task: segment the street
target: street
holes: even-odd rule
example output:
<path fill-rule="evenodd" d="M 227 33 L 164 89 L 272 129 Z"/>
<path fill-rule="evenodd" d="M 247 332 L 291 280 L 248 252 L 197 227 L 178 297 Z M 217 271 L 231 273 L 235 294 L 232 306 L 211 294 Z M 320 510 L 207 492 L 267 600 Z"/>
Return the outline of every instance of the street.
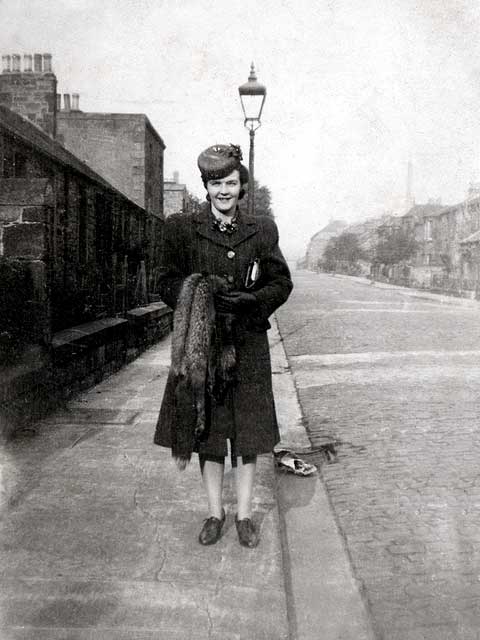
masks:
<path fill-rule="evenodd" d="M 295 274 L 295 288 L 287 304 L 276 314 L 298 393 L 312 447 L 331 446 L 330 462 L 323 463 L 321 473 L 358 582 L 369 609 L 377 636 L 385 640 L 455 640 L 480 638 L 480 480 L 478 472 L 479 448 L 480 306 L 452 300 L 448 305 L 438 300 L 415 298 L 396 288 L 379 287 L 364 281 L 303 271 Z"/>
<path fill-rule="evenodd" d="M 185 638 L 247 640 L 370 638 L 370 621 L 378 640 L 471 640 L 480 638 L 480 484 L 478 473 L 480 438 L 477 434 L 480 338 L 479 303 L 423 294 L 362 280 L 303 271 L 294 274 L 295 288 L 288 302 L 275 314 L 288 359 L 287 363 L 278 334 L 272 329 L 273 381 L 281 431 L 288 444 L 320 467 L 320 477 L 298 478 L 289 474 L 275 474 L 270 456 L 262 456 L 254 500 L 256 517 L 261 525 L 262 541 L 254 555 L 237 544 L 233 521 L 235 505 L 230 468 L 226 487 L 227 525 L 220 543 L 206 550 L 195 542 L 206 507 L 196 463 L 179 475 L 167 450 L 153 447 L 151 439 L 170 359 L 169 339 L 161 341 L 129 365 L 77 397 L 64 408 L 23 431 L 0 451 L 0 558 L 2 562 L 0 609 L 0 639 L 11 640 L 36 638 L 107 639 Z M 314 451 L 327 448 L 330 455 L 308 453 L 304 425 Z M 300 404 L 295 410 L 295 386 Z"/>

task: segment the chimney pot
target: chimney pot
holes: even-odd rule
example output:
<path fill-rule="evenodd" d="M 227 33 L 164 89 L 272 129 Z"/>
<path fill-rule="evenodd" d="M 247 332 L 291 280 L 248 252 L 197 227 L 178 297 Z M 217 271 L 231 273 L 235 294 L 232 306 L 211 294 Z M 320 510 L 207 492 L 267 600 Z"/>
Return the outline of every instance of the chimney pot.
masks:
<path fill-rule="evenodd" d="M 64 94 L 64 111 L 66 112 L 70 112 L 71 108 L 71 105 L 70 94 Z"/>
<path fill-rule="evenodd" d="M 175 183 L 178 184 L 179 182 L 179 173 L 178 171 L 174 171 L 173 174 L 173 178 Z"/>
<path fill-rule="evenodd" d="M 31 54 L 24 54 L 24 59 L 23 68 L 24 72 L 32 72 L 32 63 L 33 59 Z"/>
<path fill-rule="evenodd" d="M 72 96 L 72 100 L 71 109 L 74 111 L 79 111 L 79 94 L 77 93 L 73 93 Z"/>
<path fill-rule="evenodd" d="M 52 56 L 50 53 L 46 53 L 44 54 L 43 55 L 43 72 L 46 73 L 52 73 Z"/>
<path fill-rule="evenodd" d="M 21 70 L 21 56 L 18 54 L 13 54 L 12 57 L 12 70 L 15 74 L 15 72 L 20 72 Z"/>
<path fill-rule="evenodd" d="M 42 55 L 40 54 L 34 54 L 34 72 L 42 72 Z"/>
<path fill-rule="evenodd" d="M 11 72 L 11 56 L 9 55 L 2 55 L 2 65 L 3 73 L 7 73 Z"/>
<path fill-rule="evenodd" d="M 56 96 L 56 106 L 57 112 L 61 111 L 61 94 L 57 93 Z"/>

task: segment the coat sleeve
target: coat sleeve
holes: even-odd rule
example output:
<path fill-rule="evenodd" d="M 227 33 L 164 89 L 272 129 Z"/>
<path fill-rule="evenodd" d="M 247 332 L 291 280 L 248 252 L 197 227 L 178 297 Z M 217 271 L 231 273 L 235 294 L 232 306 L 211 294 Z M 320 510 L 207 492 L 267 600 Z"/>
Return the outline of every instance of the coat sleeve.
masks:
<path fill-rule="evenodd" d="M 174 215 L 166 219 L 165 225 L 162 256 L 161 263 L 161 272 L 159 282 L 159 292 L 162 300 L 174 310 L 185 278 L 189 275 L 186 271 L 185 246 L 184 238 L 185 232 L 185 221 L 179 218 L 181 216 Z"/>
<path fill-rule="evenodd" d="M 261 260 L 261 274 L 259 282 L 259 288 L 253 292 L 257 300 L 258 304 L 256 314 L 261 321 L 266 322 L 269 316 L 287 300 L 293 288 L 290 272 L 286 261 L 281 251 L 278 243 L 279 237 L 278 230 L 274 221 L 268 218 L 265 222 L 264 234 L 266 239 L 267 249 L 265 256 Z"/>

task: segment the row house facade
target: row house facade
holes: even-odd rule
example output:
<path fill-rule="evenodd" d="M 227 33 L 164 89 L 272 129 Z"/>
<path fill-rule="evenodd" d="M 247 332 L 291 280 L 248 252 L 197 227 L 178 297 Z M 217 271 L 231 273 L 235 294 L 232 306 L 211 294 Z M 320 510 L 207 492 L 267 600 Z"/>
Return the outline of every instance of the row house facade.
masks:
<path fill-rule="evenodd" d="M 412 284 L 428 287 L 461 291 L 476 291 L 480 285 L 480 197 L 472 190 L 464 201 L 452 206 L 442 206 L 438 204 L 416 205 L 401 219 L 404 227 L 412 231 L 417 242 L 418 250 L 409 262 L 411 268 L 410 277 Z"/>
<path fill-rule="evenodd" d="M 349 233 L 354 234 L 358 237 L 359 245 L 367 258 L 373 259 L 376 244 L 378 240 L 378 235 L 392 223 L 393 216 L 386 214 L 380 217 L 373 217 L 363 221 L 349 224 L 341 220 L 332 220 L 311 238 L 308 244 L 305 256 L 299 262 L 299 267 L 314 270 L 318 269 L 322 260 L 323 254 L 330 240 L 344 233 Z M 369 272 L 369 263 L 366 261 L 359 267 L 365 272 Z"/>
<path fill-rule="evenodd" d="M 310 239 L 305 258 L 298 265 L 313 270 L 317 269 L 329 240 L 344 232 L 357 234 L 360 246 L 372 262 L 364 267 L 374 278 L 387 279 L 400 284 L 440 290 L 468 296 L 480 296 L 480 190 L 471 185 L 466 200 L 454 205 L 442 205 L 439 200 L 431 200 L 425 204 L 415 204 L 402 216 L 387 215 L 348 225 L 333 221 Z M 379 264 L 374 251 L 378 242 L 393 234 L 400 229 L 416 240 L 416 252 L 402 263 L 385 265 Z"/>
<path fill-rule="evenodd" d="M 445 208 L 439 201 L 430 201 L 425 204 L 414 204 L 407 213 L 397 219 L 397 227 L 408 233 L 413 235 L 417 245 L 417 252 L 407 261 L 408 271 L 408 280 L 413 284 L 424 287 L 431 286 L 433 281 L 433 277 L 442 273 L 444 264 L 446 264 L 442 251 L 439 251 L 436 241 L 437 219 Z"/>

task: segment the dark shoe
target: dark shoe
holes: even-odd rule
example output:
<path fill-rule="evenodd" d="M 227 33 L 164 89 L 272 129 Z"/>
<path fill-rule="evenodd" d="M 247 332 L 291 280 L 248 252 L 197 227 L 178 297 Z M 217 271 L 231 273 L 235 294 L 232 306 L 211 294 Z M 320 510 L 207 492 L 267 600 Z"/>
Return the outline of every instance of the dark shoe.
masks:
<path fill-rule="evenodd" d="M 222 510 L 222 517 L 223 518 L 219 519 L 213 516 L 205 520 L 203 527 L 199 535 L 199 542 L 203 545 L 210 545 L 214 544 L 218 541 L 221 536 L 222 528 L 225 521 L 225 512 L 226 511 Z"/>
<path fill-rule="evenodd" d="M 257 546 L 259 542 L 259 536 L 253 523 L 250 518 L 245 518 L 239 521 L 235 515 L 235 522 L 237 530 L 239 541 L 241 545 L 249 548 L 253 548 Z"/>

